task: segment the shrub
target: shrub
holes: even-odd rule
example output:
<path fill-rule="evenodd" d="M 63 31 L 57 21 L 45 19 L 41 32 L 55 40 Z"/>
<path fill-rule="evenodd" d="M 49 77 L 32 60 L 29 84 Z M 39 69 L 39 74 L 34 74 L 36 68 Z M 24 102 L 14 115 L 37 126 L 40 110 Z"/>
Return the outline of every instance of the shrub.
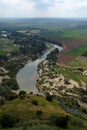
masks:
<path fill-rule="evenodd" d="M 56 126 L 58 126 L 62 128 L 63 128 L 67 127 L 69 118 L 68 116 L 58 116 L 55 121 Z"/>
<path fill-rule="evenodd" d="M 46 97 L 46 100 L 51 102 L 53 98 L 52 96 L 48 94 Z"/>
<path fill-rule="evenodd" d="M 22 90 L 22 91 L 19 92 L 19 97 L 21 95 L 25 95 L 26 93 L 26 92 Z"/>
<path fill-rule="evenodd" d="M 25 95 L 20 95 L 20 98 L 21 100 L 25 98 Z"/>
<path fill-rule="evenodd" d="M 50 123 L 51 125 L 55 125 L 59 127 L 63 128 L 67 127 L 69 119 L 69 117 L 68 116 L 58 115 L 54 115 L 50 117 Z"/>
<path fill-rule="evenodd" d="M 43 111 L 39 110 L 36 111 L 37 116 L 41 116 L 43 113 Z"/>
<path fill-rule="evenodd" d="M 0 122 L 2 127 L 4 128 L 9 127 L 14 127 L 17 122 L 17 121 L 14 115 L 7 113 L 8 114 L 3 114 L 1 117 L 1 118 Z"/>
<path fill-rule="evenodd" d="M 38 105 L 38 101 L 36 100 L 32 100 L 32 104 L 37 105 Z"/>
<path fill-rule="evenodd" d="M 24 91 L 20 91 L 18 97 L 19 95 L 20 99 L 24 99 L 26 95 L 26 92 Z"/>
<path fill-rule="evenodd" d="M 9 92 L 4 95 L 4 96 L 6 100 L 10 100 L 9 101 L 17 98 L 17 94 L 13 92 Z"/>

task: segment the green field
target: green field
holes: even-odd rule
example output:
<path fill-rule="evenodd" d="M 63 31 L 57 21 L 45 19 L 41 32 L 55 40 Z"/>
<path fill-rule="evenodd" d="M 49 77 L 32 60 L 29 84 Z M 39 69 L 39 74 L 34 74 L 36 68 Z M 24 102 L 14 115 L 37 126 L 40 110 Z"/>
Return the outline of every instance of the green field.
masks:
<path fill-rule="evenodd" d="M 63 34 L 62 34 L 58 36 L 62 38 L 66 38 L 73 39 L 71 38 L 75 39 L 82 40 L 87 40 L 87 30 L 73 29 L 67 29 L 69 30 L 65 30 Z"/>
<path fill-rule="evenodd" d="M 54 29 L 56 30 L 52 29 L 54 30 L 49 31 L 51 30 L 45 30 L 41 33 L 44 35 L 50 38 L 58 39 L 59 38 L 71 39 L 82 40 L 87 40 L 87 30 L 83 29 L 85 30 L 80 29 L 82 30 L 78 29 Z"/>
<path fill-rule="evenodd" d="M 4 39 L 0 39 L 0 55 L 6 55 L 11 53 L 12 52 L 18 52 L 19 51 L 19 47 L 14 45 L 12 40 Z"/>
<path fill-rule="evenodd" d="M 74 56 L 79 56 L 83 54 L 83 53 L 87 51 L 87 44 L 83 44 L 85 45 L 82 45 L 79 47 L 73 50 L 69 53 L 69 55 Z"/>

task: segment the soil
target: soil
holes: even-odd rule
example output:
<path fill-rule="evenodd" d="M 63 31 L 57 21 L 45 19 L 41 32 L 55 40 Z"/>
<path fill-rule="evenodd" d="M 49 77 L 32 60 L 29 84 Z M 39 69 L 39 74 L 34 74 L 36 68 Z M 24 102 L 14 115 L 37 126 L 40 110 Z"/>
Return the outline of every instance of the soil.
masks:
<path fill-rule="evenodd" d="M 59 53 L 57 57 L 58 57 L 58 63 L 61 64 L 66 65 L 77 57 L 78 56 L 70 56 L 68 53 L 74 49 L 80 46 L 81 45 L 85 44 L 87 41 L 83 40 L 67 39 L 59 39 L 60 42 L 64 45 L 64 49 Z M 82 58 L 82 57 L 81 56 L 81 58 Z"/>

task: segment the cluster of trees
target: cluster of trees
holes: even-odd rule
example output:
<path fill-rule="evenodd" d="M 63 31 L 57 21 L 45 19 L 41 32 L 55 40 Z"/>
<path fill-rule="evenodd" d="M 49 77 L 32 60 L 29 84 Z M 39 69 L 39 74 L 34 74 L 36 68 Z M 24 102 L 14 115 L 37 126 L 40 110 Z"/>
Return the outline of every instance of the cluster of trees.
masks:
<path fill-rule="evenodd" d="M 2 86 L 0 85 L 0 105 L 2 105 L 5 104 L 6 101 L 10 101 L 15 99 L 19 97 L 20 99 L 24 99 L 26 97 L 26 92 L 24 91 L 20 91 L 19 94 L 16 94 L 15 92 L 11 91 L 11 89 L 9 89 L 9 87 Z M 36 102 L 35 102 L 36 103 Z M 36 105 L 36 104 L 35 105 Z"/>
<path fill-rule="evenodd" d="M 61 42 L 57 40 L 49 39 L 51 38 L 43 37 L 42 36 L 38 38 L 41 39 L 44 41 L 49 43 L 58 45 L 62 47 L 63 46 Z"/>
<path fill-rule="evenodd" d="M 0 85 L 0 95 L 1 99 L 0 100 L 4 99 L 4 101 L 10 100 L 9 101 L 14 99 L 17 98 L 17 94 L 11 91 L 11 89 L 9 87 Z"/>
<path fill-rule="evenodd" d="M 3 129 L 4 128 L 9 128 L 10 126 L 10 128 L 15 126 L 15 124 L 19 122 L 19 118 L 17 117 L 13 114 L 9 113 L 7 113 L 3 114 L 0 118 L 0 123 Z"/>
<path fill-rule="evenodd" d="M 20 45 L 20 53 L 24 55 L 29 55 L 32 59 L 33 60 L 37 59 L 43 52 L 44 51 L 46 50 L 46 46 L 44 41 L 41 39 L 40 39 L 38 35 L 30 35 L 22 34 L 17 32 L 16 36 L 14 38 L 14 44 L 16 44 Z"/>
<path fill-rule="evenodd" d="M 50 64 L 56 64 L 57 59 L 57 55 L 59 52 L 59 50 L 57 48 L 49 54 L 48 55 L 46 59 L 48 60 Z"/>
<path fill-rule="evenodd" d="M 6 86 L 7 86 L 11 89 L 15 90 L 19 89 L 17 82 L 15 79 L 4 79 L 1 81 L 3 81 L 1 85 L 5 87 Z"/>

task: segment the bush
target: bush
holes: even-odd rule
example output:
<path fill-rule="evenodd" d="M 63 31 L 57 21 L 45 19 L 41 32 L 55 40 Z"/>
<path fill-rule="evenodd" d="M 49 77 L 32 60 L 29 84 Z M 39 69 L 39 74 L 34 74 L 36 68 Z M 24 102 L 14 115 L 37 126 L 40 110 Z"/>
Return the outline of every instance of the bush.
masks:
<path fill-rule="evenodd" d="M 52 96 L 48 94 L 46 97 L 46 100 L 51 102 L 53 99 L 53 97 Z"/>
<path fill-rule="evenodd" d="M 11 101 L 9 100 L 13 100 L 17 98 L 17 94 L 13 92 L 9 92 L 4 95 L 5 99 Z"/>
<path fill-rule="evenodd" d="M 26 95 L 26 92 L 24 91 L 20 91 L 18 97 L 19 95 L 20 99 L 24 99 Z"/>
<path fill-rule="evenodd" d="M 58 126 L 62 128 L 63 128 L 67 127 L 69 118 L 68 116 L 58 116 L 55 121 L 56 126 Z"/>
<path fill-rule="evenodd" d="M 25 98 L 25 95 L 20 95 L 20 98 L 21 100 Z"/>
<path fill-rule="evenodd" d="M 25 95 L 26 93 L 26 92 L 22 90 L 22 91 L 19 92 L 19 97 L 21 95 Z"/>
<path fill-rule="evenodd" d="M 4 128 L 9 127 L 14 127 L 17 122 L 17 121 L 14 115 L 7 113 L 8 114 L 3 114 L 1 117 L 1 118 L 0 122 L 2 127 Z"/>
<path fill-rule="evenodd" d="M 36 116 L 41 116 L 43 113 L 43 111 L 39 110 L 37 110 L 36 114 L 38 115 Z"/>
<path fill-rule="evenodd" d="M 58 115 L 54 115 L 50 117 L 50 123 L 51 125 L 55 125 L 59 127 L 63 128 L 67 127 L 69 119 L 69 117 L 68 116 Z"/>
<path fill-rule="evenodd" d="M 37 105 L 38 105 L 38 101 L 36 100 L 32 100 L 32 104 Z"/>

